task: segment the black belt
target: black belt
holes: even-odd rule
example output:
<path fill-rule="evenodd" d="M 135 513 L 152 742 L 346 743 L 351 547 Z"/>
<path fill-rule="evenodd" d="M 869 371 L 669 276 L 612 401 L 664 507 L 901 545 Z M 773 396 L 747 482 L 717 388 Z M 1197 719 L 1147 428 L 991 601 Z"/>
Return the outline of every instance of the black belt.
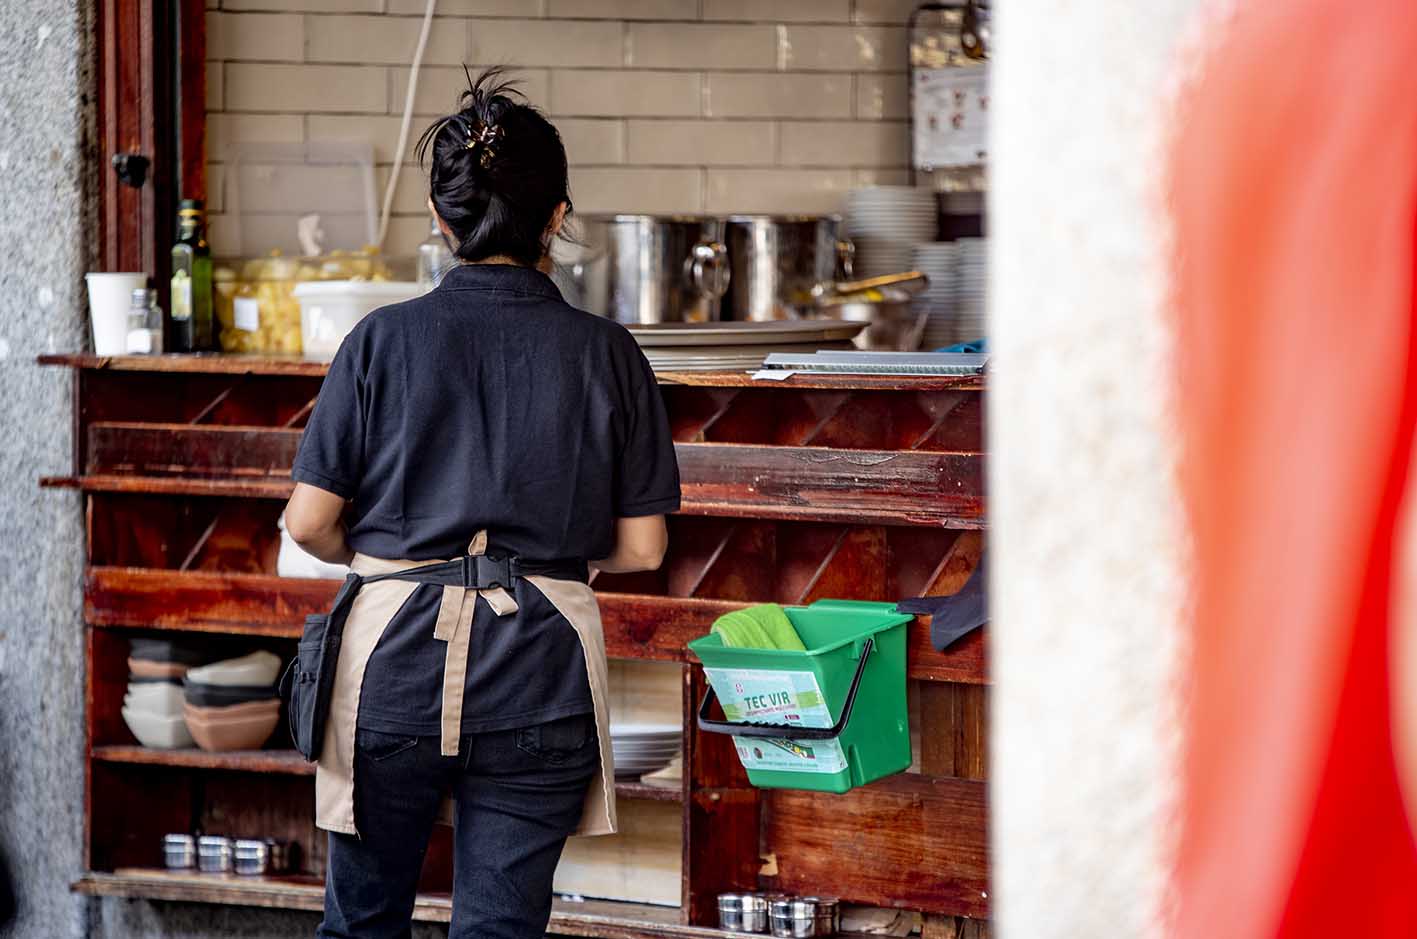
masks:
<path fill-rule="evenodd" d="M 473 589 L 510 588 L 515 579 L 528 576 L 547 576 L 556 579 L 576 580 L 583 583 L 588 582 L 589 574 L 587 562 L 578 560 L 534 561 L 516 557 L 500 558 L 481 555 L 469 555 L 454 560 L 378 575 L 360 578 L 365 584 L 388 579 Z"/>

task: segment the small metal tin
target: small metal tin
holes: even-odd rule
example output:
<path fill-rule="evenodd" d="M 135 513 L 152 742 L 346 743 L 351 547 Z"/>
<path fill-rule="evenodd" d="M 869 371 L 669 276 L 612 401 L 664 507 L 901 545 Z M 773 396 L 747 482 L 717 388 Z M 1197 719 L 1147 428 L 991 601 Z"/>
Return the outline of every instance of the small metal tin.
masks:
<path fill-rule="evenodd" d="M 233 864 L 235 873 L 243 875 L 263 875 L 273 871 L 270 844 L 265 840 L 239 839 L 234 842 L 233 855 Z"/>
<path fill-rule="evenodd" d="M 195 839 L 189 834 L 175 833 L 165 835 L 163 840 L 164 860 L 166 868 L 176 870 L 182 870 L 191 869 L 197 866 L 197 855 Z"/>
<path fill-rule="evenodd" d="M 768 911 L 768 901 L 763 895 L 752 893 L 739 894 L 733 893 L 726 893 L 718 895 L 719 926 L 725 930 L 743 933 L 763 933 L 767 931 Z"/>
<path fill-rule="evenodd" d="M 839 929 L 839 901 L 836 897 L 818 896 L 806 896 L 799 899 L 802 904 L 810 904 L 815 910 L 815 936 L 834 936 Z"/>
<path fill-rule="evenodd" d="M 770 905 L 770 925 L 772 935 L 776 937 L 811 937 L 832 935 L 835 930 L 828 927 L 828 931 L 818 931 L 818 904 L 798 898 L 792 899 L 775 900 Z"/>
<path fill-rule="evenodd" d="M 197 839 L 198 869 L 205 873 L 230 873 L 233 868 L 233 844 L 231 839 L 223 836 L 202 836 Z"/>

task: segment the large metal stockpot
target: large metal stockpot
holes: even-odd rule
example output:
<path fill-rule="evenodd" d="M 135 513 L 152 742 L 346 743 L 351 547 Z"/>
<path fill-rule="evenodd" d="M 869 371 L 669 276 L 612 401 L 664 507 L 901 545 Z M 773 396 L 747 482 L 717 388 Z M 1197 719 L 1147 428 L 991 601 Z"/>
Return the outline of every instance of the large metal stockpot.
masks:
<path fill-rule="evenodd" d="M 721 219 L 685 216 L 618 215 L 575 219 L 572 235 L 580 244 L 561 244 L 552 252 L 558 266 L 554 277 L 569 303 L 627 324 L 706 322 L 719 320 L 721 301 L 730 279 Z"/>
<path fill-rule="evenodd" d="M 765 321 L 798 318 L 812 307 L 811 289 L 819 283 L 851 277 L 851 244 L 838 236 L 841 222 L 838 216 L 794 216 L 738 215 L 727 218 L 726 231 L 731 279 L 723 313 L 724 319 Z"/>

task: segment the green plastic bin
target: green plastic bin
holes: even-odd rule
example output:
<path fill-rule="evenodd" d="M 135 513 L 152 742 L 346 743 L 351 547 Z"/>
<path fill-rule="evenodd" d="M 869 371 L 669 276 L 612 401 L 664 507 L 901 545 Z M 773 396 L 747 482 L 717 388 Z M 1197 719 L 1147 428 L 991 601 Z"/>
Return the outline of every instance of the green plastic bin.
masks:
<path fill-rule="evenodd" d="M 905 679 L 906 625 L 913 617 L 895 612 L 892 603 L 820 600 L 807 607 L 784 607 L 807 652 L 726 647 L 714 633 L 691 641 L 688 646 L 703 663 L 711 689 L 699 708 L 698 725 L 704 731 L 731 734 L 750 781 L 758 787 L 800 789 L 840 793 L 910 767 L 911 758 Z M 714 695 L 723 703 L 725 721 L 709 719 L 709 706 Z"/>

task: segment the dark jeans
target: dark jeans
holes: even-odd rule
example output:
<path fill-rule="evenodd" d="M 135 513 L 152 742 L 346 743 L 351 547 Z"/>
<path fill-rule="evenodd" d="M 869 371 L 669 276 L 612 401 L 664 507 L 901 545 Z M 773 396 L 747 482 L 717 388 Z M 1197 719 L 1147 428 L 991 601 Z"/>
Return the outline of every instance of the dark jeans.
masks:
<path fill-rule="evenodd" d="M 324 918 L 316 935 L 322 939 L 389 939 L 409 936 L 418 879 L 443 795 L 450 791 L 455 801 L 453 908 L 449 939 L 542 939 L 550 916 L 553 874 L 568 835 L 577 827 L 588 787 L 599 772 L 599 753 L 593 715 L 586 714 L 524 728 L 463 736 L 458 757 L 442 757 L 439 737 L 400 735 L 359 729 L 356 734 L 355 775 L 355 813 L 360 837 L 330 832 Z"/>

